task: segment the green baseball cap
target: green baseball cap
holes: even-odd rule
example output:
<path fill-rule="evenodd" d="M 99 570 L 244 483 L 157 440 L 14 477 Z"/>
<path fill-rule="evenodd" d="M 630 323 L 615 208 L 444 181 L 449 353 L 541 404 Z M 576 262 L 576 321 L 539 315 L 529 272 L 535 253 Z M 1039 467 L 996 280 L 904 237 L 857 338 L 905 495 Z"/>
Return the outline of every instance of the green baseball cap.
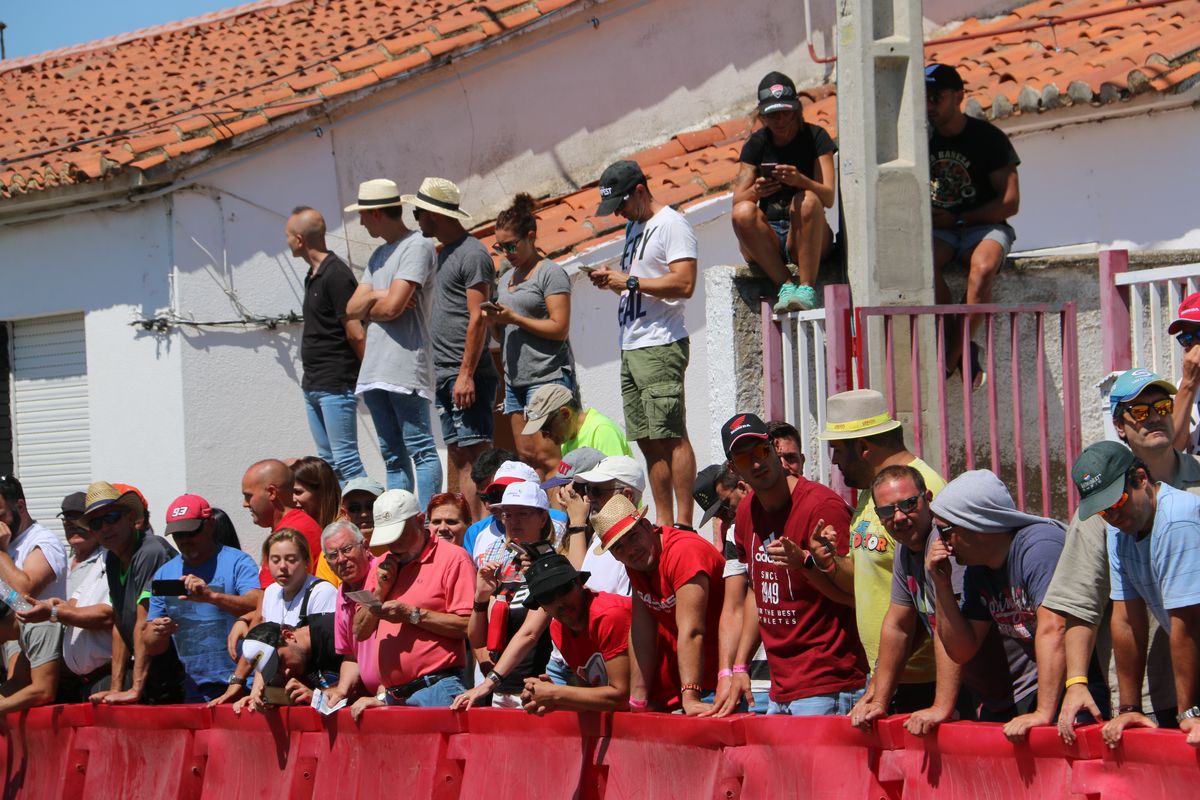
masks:
<path fill-rule="evenodd" d="M 1078 511 L 1081 519 L 1086 519 L 1114 505 L 1120 498 L 1124 490 L 1126 473 L 1135 460 L 1133 453 L 1126 445 L 1117 442 L 1103 441 L 1089 446 L 1081 454 L 1073 466 L 1071 476 L 1081 496 L 1081 500 Z"/>

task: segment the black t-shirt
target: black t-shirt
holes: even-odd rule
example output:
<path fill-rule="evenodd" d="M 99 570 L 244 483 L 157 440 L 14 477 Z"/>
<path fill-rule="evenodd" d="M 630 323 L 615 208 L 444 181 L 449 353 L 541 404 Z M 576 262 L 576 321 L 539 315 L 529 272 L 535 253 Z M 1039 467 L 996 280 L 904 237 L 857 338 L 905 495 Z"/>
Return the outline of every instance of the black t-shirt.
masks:
<path fill-rule="evenodd" d="M 335 647 L 334 621 L 335 615 L 331 613 L 311 614 L 307 618 L 310 635 L 310 645 L 311 649 L 304 683 L 311 688 L 319 688 L 325 685 L 336 685 L 336 677 L 339 672 L 344 657 L 337 653 Z"/>
<path fill-rule="evenodd" d="M 544 673 L 552 651 L 552 643 L 548 627 L 529 654 L 494 687 L 494 691 L 505 694 L 517 694 L 524 690 L 524 678 L 537 676 Z M 506 616 L 504 623 L 503 647 L 492 654 L 498 658 L 524 623 L 529 610 L 523 604 L 528 595 L 528 591 L 522 576 L 516 574 L 500 585 L 496 595 L 507 602 Z M 495 624 L 496 620 L 490 620 L 489 624 Z"/>
<path fill-rule="evenodd" d="M 998 196 L 990 181 L 991 174 L 1002 167 L 1019 165 L 1020 160 L 1007 135 L 989 122 L 967 116 L 965 128 L 956 136 L 945 137 L 932 129 L 929 142 L 932 207 L 958 214 L 983 206 Z"/>
<path fill-rule="evenodd" d="M 794 166 L 804 175 L 815 180 L 814 162 L 822 155 L 835 152 L 837 148 L 830 136 L 822 127 L 807 122 L 802 124 L 796 136 L 785 145 L 775 144 L 768 129 L 762 128 L 752 133 L 744 145 L 739 160 L 743 163 L 758 166 L 764 163 L 788 164 Z M 759 201 L 759 206 L 771 221 L 788 219 L 790 205 L 797 189 L 783 185 L 777 193 Z"/>
<path fill-rule="evenodd" d="M 336 255 L 331 253 L 321 263 L 315 274 L 311 269 L 305 280 L 305 292 L 303 304 L 304 321 L 301 352 L 303 370 L 302 389 L 339 392 L 354 388 L 357 381 L 359 361 L 350 345 L 342 323 L 348 302 L 358 285 L 349 267 Z"/>

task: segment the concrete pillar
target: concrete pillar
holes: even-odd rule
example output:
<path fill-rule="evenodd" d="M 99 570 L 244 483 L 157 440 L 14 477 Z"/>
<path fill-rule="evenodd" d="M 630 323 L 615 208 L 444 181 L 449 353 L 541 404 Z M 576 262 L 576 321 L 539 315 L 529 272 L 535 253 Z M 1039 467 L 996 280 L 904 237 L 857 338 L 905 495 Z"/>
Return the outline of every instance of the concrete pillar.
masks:
<path fill-rule="evenodd" d="M 855 307 L 933 304 L 931 223 L 925 104 L 922 11 L 921 0 L 849 0 L 839 5 L 837 83 L 840 178 L 847 232 L 848 273 Z M 930 459 L 938 443 L 936 344 L 931 316 L 920 327 L 924 456 Z M 913 412 L 906 324 L 897 324 L 895 345 L 896 409 L 903 417 Z M 867 385 L 886 392 L 882 324 L 868 325 Z"/>

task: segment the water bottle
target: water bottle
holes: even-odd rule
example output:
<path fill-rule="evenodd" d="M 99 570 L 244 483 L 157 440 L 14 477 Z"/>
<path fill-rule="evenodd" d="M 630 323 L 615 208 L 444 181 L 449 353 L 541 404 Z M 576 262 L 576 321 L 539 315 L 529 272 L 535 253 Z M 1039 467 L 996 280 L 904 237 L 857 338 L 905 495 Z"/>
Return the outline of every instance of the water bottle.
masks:
<path fill-rule="evenodd" d="M 0 579 L 0 600 L 10 608 L 17 612 L 22 612 L 27 611 L 33 607 L 19 592 Z"/>

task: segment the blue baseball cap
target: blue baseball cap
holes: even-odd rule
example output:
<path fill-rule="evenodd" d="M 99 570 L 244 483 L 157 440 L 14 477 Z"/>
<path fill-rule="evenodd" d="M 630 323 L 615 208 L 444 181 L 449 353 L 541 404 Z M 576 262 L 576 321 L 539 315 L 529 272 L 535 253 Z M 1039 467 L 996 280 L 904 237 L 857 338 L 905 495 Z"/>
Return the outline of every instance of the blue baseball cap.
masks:
<path fill-rule="evenodd" d="M 1156 385 L 1170 395 L 1176 394 L 1177 390 L 1175 385 L 1153 372 L 1143 368 L 1135 368 L 1123 372 L 1116 380 L 1109 394 L 1110 406 L 1110 413 L 1115 416 L 1119 404 L 1133 400 L 1146 389 Z"/>

